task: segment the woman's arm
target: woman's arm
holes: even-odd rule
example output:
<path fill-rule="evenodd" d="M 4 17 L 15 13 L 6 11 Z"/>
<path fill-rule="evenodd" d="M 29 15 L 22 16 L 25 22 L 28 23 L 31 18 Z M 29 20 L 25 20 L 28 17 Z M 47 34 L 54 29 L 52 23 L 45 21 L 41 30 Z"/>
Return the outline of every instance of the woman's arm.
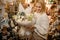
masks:
<path fill-rule="evenodd" d="M 39 34 L 42 34 L 43 35 L 48 33 L 49 24 L 49 20 L 47 16 L 46 15 L 42 15 L 38 22 L 38 24 L 35 24 L 36 29 L 41 33 Z"/>

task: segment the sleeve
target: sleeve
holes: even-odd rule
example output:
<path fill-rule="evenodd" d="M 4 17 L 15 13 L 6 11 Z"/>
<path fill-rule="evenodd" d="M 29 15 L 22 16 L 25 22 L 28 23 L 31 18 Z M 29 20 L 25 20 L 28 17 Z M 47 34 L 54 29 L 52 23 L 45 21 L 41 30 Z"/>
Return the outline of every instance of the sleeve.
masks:
<path fill-rule="evenodd" d="M 45 17 L 42 17 L 40 25 L 44 31 L 43 30 L 43 34 L 46 34 L 48 32 L 49 26 L 49 20 L 47 16 L 43 16 Z"/>
<path fill-rule="evenodd" d="M 48 28 L 49 28 L 49 20 L 48 17 L 45 15 L 45 16 L 41 16 L 40 20 L 38 21 L 38 24 L 35 24 L 36 30 L 35 30 L 37 33 L 44 35 L 48 33 Z M 36 30 L 38 30 L 36 31 Z M 38 32 L 37 31 L 38 31 Z"/>

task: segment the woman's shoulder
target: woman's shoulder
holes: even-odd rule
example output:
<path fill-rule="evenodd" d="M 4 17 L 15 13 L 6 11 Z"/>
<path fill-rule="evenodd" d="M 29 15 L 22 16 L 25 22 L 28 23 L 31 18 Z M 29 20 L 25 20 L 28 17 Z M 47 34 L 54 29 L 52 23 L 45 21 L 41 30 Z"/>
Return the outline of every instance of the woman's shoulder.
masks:
<path fill-rule="evenodd" d="M 47 16 L 47 15 L 44 11 L 43 14 L 42 12 L 43 16 Z"/>
<path fill-rule="evenodd" d="M 46 13 L 43 13 L 42 17 L 41 15 L 41 21 L 42 19 L 45 20 L 49 20 L 49 19 Z"/>
<path fill-rule="evenodd" d="M 44 11 L 44 14 L 43 12 L 41 16 L 45 18 L 46 17 L 48 17 L 46 13 Z"/>

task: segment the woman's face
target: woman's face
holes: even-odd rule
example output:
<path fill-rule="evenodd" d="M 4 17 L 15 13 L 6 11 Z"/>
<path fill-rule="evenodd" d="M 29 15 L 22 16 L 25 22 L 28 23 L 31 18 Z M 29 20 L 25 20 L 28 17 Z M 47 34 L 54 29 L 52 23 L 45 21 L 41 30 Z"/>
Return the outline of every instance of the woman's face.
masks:
<path fill-rule="evenodd" d="M 35 5 L 36 9 L 36 12 L 41 12 L 42 7 L 40 3 L 36 3 L 36 7 Z"/>

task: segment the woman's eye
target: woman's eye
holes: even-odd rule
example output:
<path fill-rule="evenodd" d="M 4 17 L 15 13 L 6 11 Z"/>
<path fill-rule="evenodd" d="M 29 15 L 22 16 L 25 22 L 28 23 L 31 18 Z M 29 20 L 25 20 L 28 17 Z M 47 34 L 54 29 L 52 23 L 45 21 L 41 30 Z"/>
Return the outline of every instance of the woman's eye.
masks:
<path fill-rule="evenodd" d="M 37 8 L 42 8 L 40 6 Z"/>
<path fill-rule="evenodd" d="M 36 6 L 36 7 L 41 8 L 40 6 Z"/>

